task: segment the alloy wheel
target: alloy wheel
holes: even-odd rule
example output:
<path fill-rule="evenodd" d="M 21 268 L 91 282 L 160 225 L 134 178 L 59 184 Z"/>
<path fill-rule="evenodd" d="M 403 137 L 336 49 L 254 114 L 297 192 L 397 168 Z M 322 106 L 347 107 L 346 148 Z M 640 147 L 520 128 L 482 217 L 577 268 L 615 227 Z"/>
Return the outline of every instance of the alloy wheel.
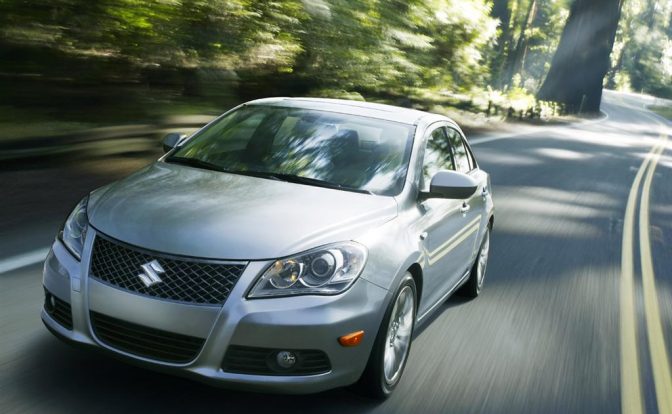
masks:
<path fill-rule="evenodd" d="M 415 306 L 413 289 L 409 286 L 405 286 L 399 293 L 396 299 L 388 327 L 385 344 L 384 359 L 384 378 L 387 384 L 394 384 L 398 379 L 408 355 L 411 339 L 413 324 L 414 310 Z"/>

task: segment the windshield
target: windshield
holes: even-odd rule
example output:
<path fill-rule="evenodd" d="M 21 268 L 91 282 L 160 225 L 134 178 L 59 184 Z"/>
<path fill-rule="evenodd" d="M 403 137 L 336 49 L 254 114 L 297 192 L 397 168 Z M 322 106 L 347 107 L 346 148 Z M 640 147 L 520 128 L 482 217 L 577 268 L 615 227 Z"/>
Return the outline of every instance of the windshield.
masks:
<path fill-rule="evenodd" d="M 255 105 L 241 107 L 208 126 L 171 155 L 166 161 L 185 163 L 196 167 L 284 180 L 354 191 L 390 196 L 399 194 L 403 187 L 410 156 L 414 126 L 358 116 L 302 109 Z"/>

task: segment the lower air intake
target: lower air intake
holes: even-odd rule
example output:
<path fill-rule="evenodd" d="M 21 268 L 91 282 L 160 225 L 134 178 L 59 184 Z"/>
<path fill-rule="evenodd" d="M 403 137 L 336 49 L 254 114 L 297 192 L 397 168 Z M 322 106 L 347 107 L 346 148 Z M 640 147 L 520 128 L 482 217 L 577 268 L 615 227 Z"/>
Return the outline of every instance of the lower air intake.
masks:
<path fill-rule="evenodd" d="M 205 339 L 165 331 L 147 327 L 128 322 L 95 312 L 90 312 L 91 322 L 95 334 L 99 340 L 109 346 L 122 351 L 139 356 L 164 362 L 179 363 L 186 363 L 195 359 L 204 344 Z"/>

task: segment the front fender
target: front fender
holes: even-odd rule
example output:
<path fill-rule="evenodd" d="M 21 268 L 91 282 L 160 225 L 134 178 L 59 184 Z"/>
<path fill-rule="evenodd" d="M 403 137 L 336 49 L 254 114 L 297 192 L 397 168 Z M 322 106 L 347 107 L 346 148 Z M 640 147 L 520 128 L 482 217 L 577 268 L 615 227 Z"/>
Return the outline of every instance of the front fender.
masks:
<path fill-rule="evenodd" d="M 420 236 L 412 225 L 408 226 L 408 221 L 397 218 L 364 235 L 356 240 L 369 248 L 368 262 L 361 276 L 364 279 L 388 291 L 389 295 L 386 299 L 386 305 L 391 299 L 391 295 L 399 285 L 403 277 L 412 266 L 417 264 L 424 270 L 426 260 L 420 240 Z M 422 301 L 420 296 L 418 302 Z M 418 281 L 419 285 L 423 281 Z"/>

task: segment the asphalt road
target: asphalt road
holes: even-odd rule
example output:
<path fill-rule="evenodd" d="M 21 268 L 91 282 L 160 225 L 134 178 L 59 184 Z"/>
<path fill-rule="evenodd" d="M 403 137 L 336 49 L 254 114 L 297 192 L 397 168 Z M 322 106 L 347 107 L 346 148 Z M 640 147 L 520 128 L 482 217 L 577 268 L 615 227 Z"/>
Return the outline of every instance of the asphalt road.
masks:
<path fill-rule="evenodd" d="M 61 343 L 45 330 L 39 319 L 42 297 L 40 264 L 31 265 L 0 274 L 0 413 L 29 412 L 309 412 L 444 413 L 476 412 L 495 413 L 635 412 L 638 400 L 646 413 L 667 412 L 667 391 L 665 359 L 672 355 L 672 228 L 672 138 L 659 158 L 646 156 L 670 131 L 663 121 L 644 110 L 641 97 L 608 93 L 602 108 L 609 118 L 570 125 L 531 129 L 520 135 L 476 138 L 474 149 L 482 167 L 491 173 L 497 212 L 484 295 L 471 302 L 451 298 L 428 324 L 417 330 L 406 372 L 394 396 L 382 403 L 365 400 L 343 389 L 310 396 L 266 395 L 227 391 L 130 366 L 96 353 L 75 349 Z M 5 232 L 0 243 L 0 266 L 10 256 L 41 247 L 53 237 L 58 220 L 52 215 L 32 224 L 29 232 Z M 66 212 L 77 199 L 55 202 L 53 210 Z M 651 198 L 648 208 L 641 198 L 648 190 Z M 650 226 L 639 226 L 647 215 Z M 41 191 L 29 186 L 23 191 Z"/>

